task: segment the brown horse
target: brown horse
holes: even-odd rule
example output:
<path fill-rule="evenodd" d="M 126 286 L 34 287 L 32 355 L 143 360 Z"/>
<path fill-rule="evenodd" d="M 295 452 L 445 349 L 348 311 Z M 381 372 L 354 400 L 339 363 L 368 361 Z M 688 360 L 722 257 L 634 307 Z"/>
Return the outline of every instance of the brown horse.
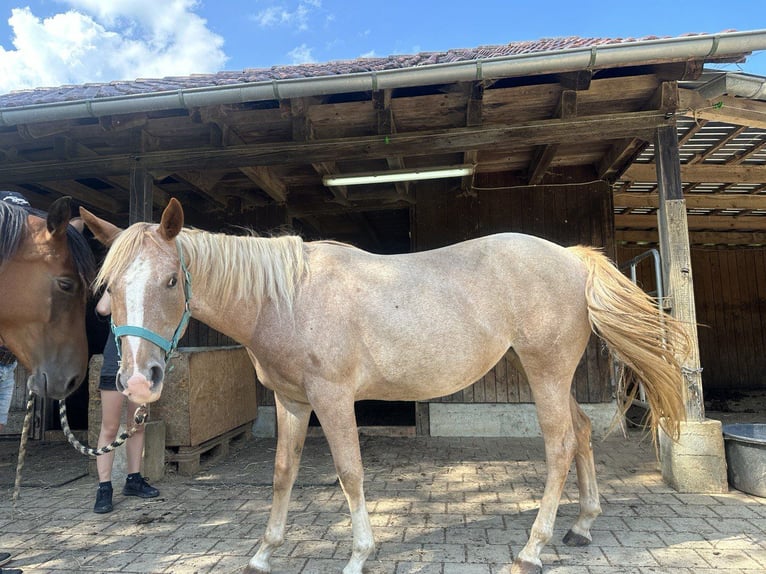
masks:
<path fill-rule="evenodd" d="M 568 470 L 575 459 L 580 497 L 580 514 L 564 540 L 572 546 L 590 543 L 590 527 L 600 512 L 589 421 L 570 393 L 573 375 L 593 329 L 643 383 L 654 419 L 673 435 L 684 412 L 681 396 L 682 375 L 677 356 L 684 344 L 682 326 L 659 313 L 651 299 L 625 277 L 600 253 L 587 247 L 565 248 L 533 236 L 508 233 L 479 238 L 436 250 L 403 255 L 379 256 L 336 242 L 304 242 L 298 237 L 263 238 L 230 236 L 183 229 L 183 210 L 177 200 L 171 200 L 158 226 L 139 222 L 118 235 L 94 284 L 108 286 L 115 332 L 120 338 L 122 361 L 117 386 L 135 402 L 153 401 L 160 397 L 166 362 L 190 314 L 248 347 L 260 380 L 276 393 L 278 436 L 274 473 L 274 502 L 261 546 L 245 570 L 250 574 L 270 572 L 270 555 L 284 540 L 288 504 L 312 410 L 316 413 L 326 436 L 351 513 L 354 548 L 343 574 L 359 574 L 375 543 L 363 493 L 363 470 L 353 404 L 360 399 L 423 400 L 452 393 L 479 379 L 512 347 L 523 367 L 533 394 L 545 445 L 548 473 L 540 508 L 528 542 L 505 571 L 515 574 L 541 572 L 540 552 L 549 540 Z M 115 227 L 80 210 L 96 237 L 112 237 Z"/>
<path fill-rule="evenodd" d="M 40 396 L 63 399 L 74 391 L 84 378 L 87 369 L 88 349 L 85 327 L 86 302 L 89 282 L 95 274 L 94 256 L 85 238 L 70 222 L 70 197 L 55 200 L 47 214 L 0 201 L 0 322 L 0 339 L 14 354 L 22 365 L 31 372 L 28 387 Z"/>

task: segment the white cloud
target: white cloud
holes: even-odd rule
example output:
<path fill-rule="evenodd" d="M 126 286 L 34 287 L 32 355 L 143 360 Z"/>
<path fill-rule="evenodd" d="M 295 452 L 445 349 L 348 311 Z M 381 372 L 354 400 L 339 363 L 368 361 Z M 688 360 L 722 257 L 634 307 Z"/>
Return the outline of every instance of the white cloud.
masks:
<path fill-rule="evenodd" d="M 0 48 L 0 94 L 19 89 L 145 78 L 212 72 L 222 69 L 227 59 L 223 50 L 223 38 L 209 30 L 205 20 L 194 13 L 198 0 L 63 0 L 71 9 L 43 19 L 35 16 L 29 8 L 13 8 L 8 22 L 13 34 L 13 49 Z"/>
<path fill-rule="evenodd" d="M 321 0 L 301 0 L 293 11 L 282 5 L 276 5 L 270 6 L 258 12 L 250 17 L 259 25 L 264 28 L 280 26 L 284 26 L 293 28 L 299 32 L 303 32 L 309 30 L 309 22 L 313 13 L 321 8 Z"/>
<path fill-rule="evenodd" d="M 309 48 L 306 44 L 302 44 L 287 53 L 290 58 L 293 65 L 301 64 L 310 63 L 316 62 L 312 55 L 312 48 Z"/>

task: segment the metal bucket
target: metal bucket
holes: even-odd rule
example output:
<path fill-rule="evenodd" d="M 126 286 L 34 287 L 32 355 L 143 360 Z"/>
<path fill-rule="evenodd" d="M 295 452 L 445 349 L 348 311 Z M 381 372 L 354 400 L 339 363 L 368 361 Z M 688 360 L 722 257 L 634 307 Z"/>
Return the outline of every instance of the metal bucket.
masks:
<path fill-rule="evenodd" d="M 740 423 L 736 424 L 727 424 L 722 427 L 726 453 L 728 480 L 733 487 L 744 492 L 761 497 L 766 497 L 766 423 Z"/>

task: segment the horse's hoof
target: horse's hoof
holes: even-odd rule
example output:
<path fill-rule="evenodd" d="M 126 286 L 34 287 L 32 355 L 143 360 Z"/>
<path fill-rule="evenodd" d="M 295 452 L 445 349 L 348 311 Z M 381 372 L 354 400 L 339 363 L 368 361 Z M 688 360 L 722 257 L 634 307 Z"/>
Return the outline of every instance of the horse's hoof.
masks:
<path fill-rule="evenodd" d="M 242 573 L 243 574 L 270 574 L 270 570 L 265 570 L 258 568 L 259 569 L 254 568 L 249 565 L 247 566 L 246 566 Z"/>
<path fill-rule="evenodd" d="M 577 547 L 586 546 L 590 544 L 592 540 L 584 536 L 574 532 L 570 529 L 564 537 L 563 542 L 567 545 L 573 547 Z"/>
<path fill-rule="evenodd" d="M 541 565 L 517 559 L 514 561 L 510 570 L 510 574 L 542 574 L 543 570 Z M 501 574 L 507 571 L 502 569 Z"/>

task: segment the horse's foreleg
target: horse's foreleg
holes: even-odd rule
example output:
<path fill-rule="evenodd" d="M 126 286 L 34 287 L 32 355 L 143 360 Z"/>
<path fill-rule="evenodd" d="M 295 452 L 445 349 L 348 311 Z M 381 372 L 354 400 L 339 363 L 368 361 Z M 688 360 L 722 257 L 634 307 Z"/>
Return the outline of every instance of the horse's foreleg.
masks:
<path fill-rule="evenodd" d="M 274 550 L 283 544 L 288 506 L 293 485 L 296 479 L 312 406 L 286 400 L 275 394 L 278 431 L 273 483 L 273 499 L 269 520 L 260 546 L 245 570 L 245 574 L 264 574 L 271 571 L 270 558 Z"/>
<path fill-rule="evenodd" d="M 589 544 L 592 540 L 590 529 L 594 521 L 601 513 L 593 452 L 591 444 L 591 421 L 579 406 L 574 398 L 570 394 L 570 409 L 577 439 L 577 450 L 575 456 L 579 494 L 580 513 L 576 521 L 563 539 L 564 543 L 571 546 L 583 546 Z"/>
<path fill-rule="evenodd" d="M 350 509 L 353 535 L 353 546 L 351 558 L 343 570 L 343 574 L 361 574 L 363 566 L 368 557 L 374 550 L 375 544 L 371 525 L 366 507 L 363 488 L 364 476 L 356 424 L 353 401 L 342 399 L 323 405 L 314 403 L 314 407 L 328 441 L 341 485 Z M 323 402 L 331 397 L 323 397 Z"/>
<path fill-rule="evenodd" d="M 556 514 L 569 469 L 577 447 L 577 442 L 569 409 L 569 393 L 568 384 L 549 378 L 536 386 L 532 381 L 532 374 L 526 369 L 535 400 L 538 417 L 544 440 L 547 471 L 546 484 L 538 513 L 532 527 L 529 539 L 524 547 L 517 555 L 510 569 L 510 574 L 542 574 L 542 563 L 539 557 L 543 548 L 549 541 L 552 535 Z M 507 567 L 502 573 L 508 572 Z"/>

